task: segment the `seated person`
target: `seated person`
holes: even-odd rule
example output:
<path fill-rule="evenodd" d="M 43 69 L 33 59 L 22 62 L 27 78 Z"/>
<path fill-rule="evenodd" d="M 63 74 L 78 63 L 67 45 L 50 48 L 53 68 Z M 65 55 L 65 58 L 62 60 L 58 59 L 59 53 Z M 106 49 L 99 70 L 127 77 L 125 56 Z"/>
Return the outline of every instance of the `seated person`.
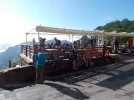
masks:
<path fill-rule="evenodd" d="M 121 53 L 128 53 L 128 51 L 127 47 L 121 47 L 120 50 Z"/>

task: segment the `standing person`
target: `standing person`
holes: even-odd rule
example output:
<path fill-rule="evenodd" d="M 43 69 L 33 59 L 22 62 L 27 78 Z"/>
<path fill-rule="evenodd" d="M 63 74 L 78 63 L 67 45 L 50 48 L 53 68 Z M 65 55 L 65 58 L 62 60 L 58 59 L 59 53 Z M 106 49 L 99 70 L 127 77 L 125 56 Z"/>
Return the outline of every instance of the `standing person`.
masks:
<path fill-rule="evenodd" d="M 113 53 L 114 47 L 114 39 L 112 39 L 111 42 L 111 53 Z"/>
<path fill-rule="evenodd" d="M 101 45 L 106 45 L 106 41 L 108 40 L 105 39 L 101 41 Z"/>
<path fill-rule="evenodd" d="M 73 60 L 72 58 L 73 62 L 73 69 L 77 70 L 79 68 L 76 67 L 77 57 L 76 49 L 73 48 L 72 55 Z"/>
<path fill-rule="evenodd" d="M 90 45 L 93 46 L 93 38 L 91 37 L 90 41 Z"/>
<path fill-rule="evenodd" d="M 111 42 L 111 46 L 115 47 L 114 46 L 114 39 L 112 39 Z"/>
<path fill-rule="evenodd" d="M 54 44 L 55 43 L 51 42 L 51 48 L 53 48 Z"/>
<path fill-rule="evenodd" d="M 45 63 L 45 60 L 46 56 L 44 52 L 43 54 L 43 49 L 41 48 L 39 48 L 38 52 L 35 56 L 36 64 L 36 84 L 41 83 L 43 83 L 43 73 L 46 61 Z"/>
<path fill-rule="evenodd" d="M 114 41 L 114 53 L 118 53 L 119 49 L 119 41 L 117 37 L 116 37 Z"/>
<path fill-rule="evenodd" d="M 88 47 L 84 55 L 83 54 L 83 59 L 86 64 L 86 67 L 88 67 L 90 63 L 90 68 L 91 67 L 93 67 L 94 63 L 93 65 L 92 58 L 92 48 L 90 47 Z"/>
<path fill-rule="evenodd" d="M 128 48 L 130 54 L 131 52 L 131 48 L 133 44 L 133 41 L 131 37 L 130 36 L 128 40 L 127 44 L 128 42 Z"/>

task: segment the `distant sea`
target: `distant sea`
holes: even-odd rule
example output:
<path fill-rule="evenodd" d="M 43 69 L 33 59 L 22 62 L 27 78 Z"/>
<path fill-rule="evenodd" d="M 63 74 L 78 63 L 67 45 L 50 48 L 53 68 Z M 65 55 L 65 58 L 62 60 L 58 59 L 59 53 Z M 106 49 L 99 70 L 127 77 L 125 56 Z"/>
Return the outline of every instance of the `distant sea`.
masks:
<path fill-rule="evenodd" d="M 2 64 L 0 64 L 0 67 L 6 66 L 8 65 Z"/>

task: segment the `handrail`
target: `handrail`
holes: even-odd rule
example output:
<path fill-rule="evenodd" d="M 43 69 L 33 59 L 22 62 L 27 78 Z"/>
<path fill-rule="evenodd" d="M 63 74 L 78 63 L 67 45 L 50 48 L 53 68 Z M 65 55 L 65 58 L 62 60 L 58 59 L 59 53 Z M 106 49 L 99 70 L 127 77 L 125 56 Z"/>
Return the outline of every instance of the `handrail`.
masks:
<path fill-rule="evenodd" d="M 28 45 L 22 44 L 21 47 L 21 53 L 22 53 L 28 57 L 32 59 L 32 55 L 36 54 L 38 51 L 39 45 Z M 49 52 L 54 52 L 58 54 L 59 55 L 60 54 L 64 54 L 66 52 L 71 52 L 72 50 L 72 48 L 61 47 L 59 48 L 44 48 L 44 53 L 45 51 L 48 55 Z M 97 45 L 92 48 L 99 50 L 98 51 L 99 54 L 100 52 L 103 56 L 106 51 L 103 45 Z M 79 53 L 77 54 L 82 54 L 86 51 L 84 50 L 88 50 L 87 49 L 83 47 L 81 49 L 80 47 L 78 48 L 77 46 L 76 51 L 77 52 Z M 93 52 L 93 50 L 90 51 Z"/>

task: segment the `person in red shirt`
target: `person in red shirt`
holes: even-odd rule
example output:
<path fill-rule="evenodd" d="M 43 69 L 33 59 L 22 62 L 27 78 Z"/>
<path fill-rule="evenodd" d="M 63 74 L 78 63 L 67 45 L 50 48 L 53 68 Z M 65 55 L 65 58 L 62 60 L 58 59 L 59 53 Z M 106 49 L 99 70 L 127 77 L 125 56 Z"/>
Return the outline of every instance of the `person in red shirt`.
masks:
<path fill-rule="evenodd" d="M 128 48 L 130 54 L 131 52 L 131 48 L 133 44 L 133 41 L 131 37 L 129 37 L 128 42 Z"/>

